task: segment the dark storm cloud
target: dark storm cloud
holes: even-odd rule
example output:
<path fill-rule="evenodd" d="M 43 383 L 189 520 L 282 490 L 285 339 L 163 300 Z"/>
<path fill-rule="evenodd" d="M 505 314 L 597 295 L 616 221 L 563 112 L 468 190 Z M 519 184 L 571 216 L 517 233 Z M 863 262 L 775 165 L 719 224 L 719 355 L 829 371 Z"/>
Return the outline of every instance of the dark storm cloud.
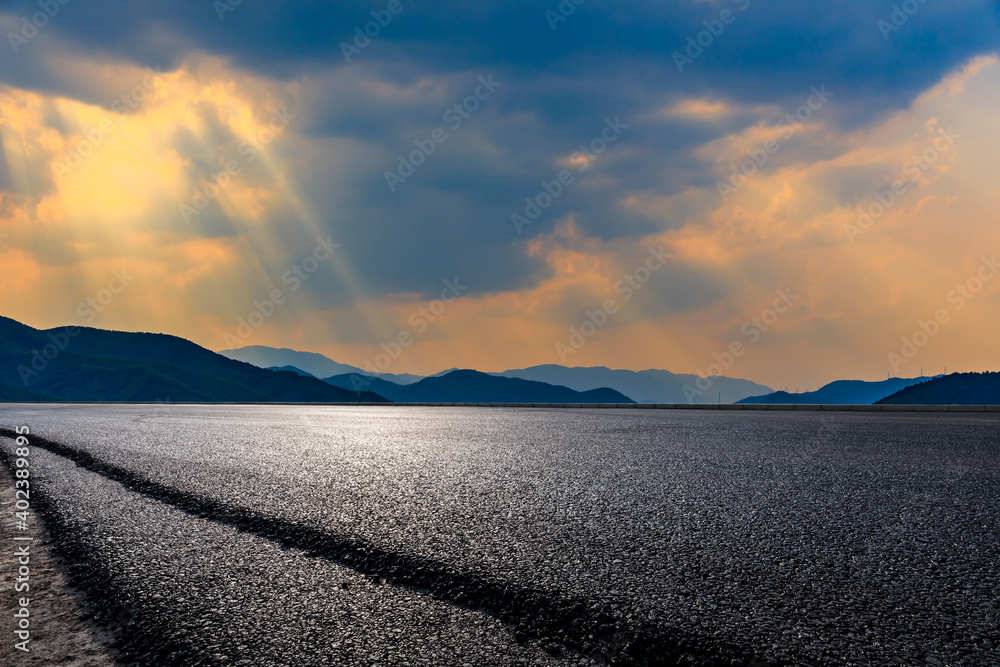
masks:
<path fill-rule="evenodd" d="M 812 86 L 826 85 L 837 94 L 823 121 L 846 129 L 862 125 L 902 107 L 970 56 L 998 48 L 997 12 L 995 2 L 926 0 L 896 31 L 878 23 L 892 20 L 893 2 L 766 3 L 756 0 L 701 2 L 618 2 L 587 0 L 553 30 L 549 11 L 559 11 L 560 2 L 401 2 L 401 11 L 348 63 L 340 46 L 389 2 L 273 3 L 246 0 L 222 13 L 208 0 L 73 0 L 16 56 L 8 51 L 0 61 L 0 80 L 19 87 L 53 89 L 101 104 L 106 99 L 46 68 L 46 50 L 56 44 L 70 52 L 171 69 L 193 51 L 222 56 L 238 67 L 279 80 L 302 79 L 301 118 L 292 131 L 319 147 L 351 153 L 349 163 L 325 158 L 320 150 L 290 158 L 299 183 L 328 228 L 347 248 L 373 294 L 404 291 L 432 294 L 443 278 L 459 275 L 475 293 L 522 288 L 546 276 L 545 262 L 527 255 L 524 243 L 572 214 L 583 234 L 607 240 L 646 234 L 689 220 L 652 220 L 621 203 L 628 195 L 666 196 L 693 187 L 713 188 L 717 177 L 695 152 L 703 144 L 769 118 L 747 109 L 760 106 L 789 111 L 803 103 Z M 619 118 L 630 127 L 520 235 L 510 220 L 565 167 L 562 161 L 600 135 L 607 119 Z M 392 193 L 384 175 L 438 127 L 448 129 L 448 140 Z M 723 100 L 738 111 L 714 122 L 663 115 L 664 108 L 691 96 Z M 474 92 L 478 77 L 493 75 L 503 84 L 459 129 L 449 129 L 443 114 Z M 38 9 L 36 3 L 20 2 L 4 6 L 5 28 Z M 309 288 L 325 290 L 332 303 L 345 298 L 335 285 L 316 280 Z M 178 148 L 198 166 L 198 147 Z M 715 299 L 719 290 L 712 286 L 694 292 Z M 688 49 L 701 32 L 704 47 Z M 675 53 L 686 54 L 681 73 Z"/>
<path fill-rule="evenodd" d="M 758 0 L 719 0 L 715 2 L 607 2 L 588 0 L 553 31 L 545 11 L 558 9 L 559 2 L 427 2 L 400 0 L 402 10 L 355 59 L 356 63 L 404 59 L 418 63 L 425 72 L 438 73 L 480 67 L 503 67 L 526 73 L 563 69 L 580 72 L 611 59 L 664 65 L 657 80 L 647 80 L 646 85 L 657 89 L 720 90 L 744 99 L 772 100 L 777 90 L 794 91 L 822 80 L 890 99 L 922 89 L 963 59 L 997 46 L 997 3 L 978 0 L 943 2 L 911 0 L 920 8 L 895 31 L 886 34 L 877 21 L 891 19 L 894 2 L 763 3 Z M 232 58 L 239 65 L 280 78 L 346 64 L 340 42 L 350 41 L 354 28 L 372 20 L 369 12 L 384 10 L 388 2 L 335 2 L 264 3 L 245 0 L 220 17 L 215 3 L 202 0 L 95 0 L 68 3 L 45 29 L 90 50 L 141 63 L 177 64 L 186 51 L 197 50 Z M 726 9 L 734 14 L 731 22 L 680 76 L 671 57 Z M 12 17 L 28 16 L 39 9 L 36 2 L 10 2 L 2 11 Z M 27 44 L 21 52 L 30 56 L 33 45 Z"/>

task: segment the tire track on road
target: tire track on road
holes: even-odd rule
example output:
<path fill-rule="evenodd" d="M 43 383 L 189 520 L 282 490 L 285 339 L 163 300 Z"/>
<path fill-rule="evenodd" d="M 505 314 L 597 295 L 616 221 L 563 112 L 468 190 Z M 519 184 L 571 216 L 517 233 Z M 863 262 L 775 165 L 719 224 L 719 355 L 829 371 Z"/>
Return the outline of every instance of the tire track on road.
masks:
<path fill-rule="evenodd" d="M 134 472 L 99 459 L 86 452 L 32 434 L 31 444 L 68 459 L 83 468 L 116 482 L 127 489 L 176 508 L 192 516 L 216 522 L 351 569 L 360 574 L 388 585 L 405 588 L 447 603 L 491 615 L 510 627 L 518 641 L 535 640 L 554 656 L 566 650 L 614 665 L 713 665 L 765 667 L 771 663 L 756 660 L 732 646 L 716 646 L 710 652 L 698 638 L 683 636 L 662 626 L 625 621 L 583 599 L 568 599 L 517 586 L 482 573 L 461 571 L 446 563 L 386 549 L 349 536 L 339 535 L 163 485 Z M 0 427 L 0 435 L 16 439 L 16 432 Z"/>

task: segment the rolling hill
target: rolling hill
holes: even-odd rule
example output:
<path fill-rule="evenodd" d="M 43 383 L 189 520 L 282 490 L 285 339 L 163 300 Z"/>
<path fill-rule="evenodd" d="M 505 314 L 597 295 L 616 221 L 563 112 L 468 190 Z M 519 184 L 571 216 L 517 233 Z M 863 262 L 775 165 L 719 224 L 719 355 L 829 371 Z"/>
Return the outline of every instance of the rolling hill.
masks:
<path fill-rule="evenodd" d="M 396 402 L 486 402 L 509 403 L 635 403 L 632 399 L 615 390 L 604 387 L 581 392 L 562 386 L 516 378 L 510 378 L 469 370 L 455 370 L 444 375 L 429 377 L 409 385 L 394 385 L 386 380 L 353 374 L 348 374 L 326 378 L 326 382 L 345 389 L 367 388 Z"/>
<path fill-rule="evenodd" d="M 893 378 L 883 381 L 873 382 L 846 380 L 832 382 L 813 392 L 791 393 L 780 391 L 760 396 L 749 397 L 736 402 L 742 404 L 807 404 L 840 405 L 868 405 L 888 396 L 895 392 L 922 381 L 928 378 Z"/>
<path fill-rule="evenodd" d="M 0 317 L 0 396 L 1 400 L 116 401 L 230 402 L 377 402 L 386 400 L 376 394 L 347 392 L 316 379 L 303 377 L 291 372 L 274 372 L 224 357 L 184 339 L 164 334 L 122 332 L 71 327 L 37 330 L 5 317 Z"/>
<path fill-rule="evenodd" d="M 271 367 L 267 369 L 269 370 L 278 372 L 283 371 L 295 373 L 295 374 L 307 377 L 316 377 L 311 374 L 301 370 L 293 366 L 284 366 L 280 367 Z"/>
<path fill-rule="evenodd" d="M 878 401 L 878 404 L 917 405 L 1000 405 L 1000 372 L 984 372 L 982 373 L 955 373 L 930 379 L 908 387 Z"/>
<path fill-rule="evenodd" d="M 767 394 L 772 391 L 769 387 L 746 380 L 721 376 L 712 378 L 710 386 L 697 394 L 699 376 L 652 369 L 643 371 L 617 370 L 604 367 L 571 367 L 550 364 L 521 369 L 509 370 L 491 375 L 541 382 L 582 391 L 603 388 L 613 389 L 637 402 L 648 403 L 716 403 L 721 398 L 722 403 L 732 403 L 747 397 Z M 219 351 L 220 354 L 265 368 L 290 366 L 320 378 L 327 378 L 354 374 L 387 380 L 396 385 L 407 385 L 423 380 L 424 376 L 409 374 L 369 373 L 357 367 L 339 363 L 321 354 L 261 346 L 248 346 L 243 348 Z M 457 369 L 452 368 L 427 377 L 443 376 Z"/>
<path fill-rule="evenodd" d="M 732 403 L 747 397 L 772 392 L 769 387 L 746 380 L 719 376 L 713 378 L 710 386 L 699 395 L 693 395 L 690 401 L 691 389 L 698 388 L 699 375 L 677 374 L 664 370 L 648 370 L 638 371 L 609 369 L 605 367 L 571 367 L 549 364 L 522 369 L 504 371 L 501 376 L 544 382 L 565 386 L 580 391 L 604 387 L 612 388 L 641 403 L 717 403 L 721 391 L 721 403 Z"/>
<path fill-rule="evenodd" d="M 228 358 L 252 364 L 261 368 L 270 368 L 291 366 L 318 378 L 323 378 L 337 375 L 353 373 L 364 375 L 372 375 L 361 368 L 336 362 L 322 354 L 294 350 L 286 348 L 275 348 L 264 346 L 247 346 L 242 348 L 222 350 L 217 353 Z M 420 380 L 424 376 L 409 374 L 375 373 L 374 375 L 399 384 L 408 384 Z"/>

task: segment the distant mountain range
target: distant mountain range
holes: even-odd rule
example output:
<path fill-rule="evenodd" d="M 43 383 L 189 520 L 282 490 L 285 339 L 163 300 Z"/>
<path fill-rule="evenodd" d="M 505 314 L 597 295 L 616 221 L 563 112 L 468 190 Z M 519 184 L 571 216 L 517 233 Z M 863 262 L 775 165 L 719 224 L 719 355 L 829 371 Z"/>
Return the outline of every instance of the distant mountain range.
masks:
<path fill-rule="evenodd" d="M 580 392 L 569 388 L 548 383 L 499 376 L 471 370 L 454 370 L 443 375 L 428 377 L 409 385 L 400 385 L 381 378 L 351 373 L 326 378 L 325 381 L 335 386 L 350 390 L 367 389 L 396 402 L 487 402 L 510 403 L 635 403 L 632 399 L 613 389 L 603 387 Z"/>
<path fill-rule="evenodd" d="M 704 390 L 699 389 L 699 380 L 703 387 L 705 380 L 694 374 L 677 374 L 664 370 L 616 370 L 603 367 L 568 367 L 557 365 L 541 365 L 533 367 L 490 374 L 510 378 L 517 378 L 567 387 L 580 392 L 609 387 L 639 403 L 717 403 L 721 399 L 721 403 L 733 403 L 743 398 L 772 392 L 771 388 L 751 381 L 726 377 L 712 377 L 710 386 Z M 319 378 L 353 374 L 376 377 L 403 385 L 423 380 L 423 376 L 409 374 L 369 373 L 359 368 L 336 362 L 321 354 L 257 346 L 219 351 L 223 355 L 258 365 L 265 368 L 291 366 Z M 450 369 L 429 377 L 441 376 L 456 369 Z"/>
<path fill-rule="evenodd" d="M 892 378 L 884 381 L 872 382 L 845 380 L 832 382 L 813 392 L 799 393 L 791 393 L 780 391 L 764 395 L 745 398 L 736 402 L 742 404 L 812 404 L 835 405 L 863 405 L 872 404 L 904 388 L 923 381 L 928 378 Z"/>
<path fill-rule="evenodd" d="M 222 350 L 217 353 L 229 358 L 249 363 L 262 368 L 284 367 L 291 366 L 318 378 L 323 378 L 352 373 L 372 375 L 366 371 L 357 367 L 336 362 L 319 353 L 305 352 L 284 348 L 275 348 L 263 346 L 248 346 L 243 348 Z M 375 376 L 384 378 L 399 384 L 408 384 L 421 380 L 425 376 L 407 374 L 375 373 Z"/>
<path fill-rule="evenodd" d="M 389 400 L 414 402 L 591 403 L 632 403 L 631 399 L 608 387 L 580 392 L 561 386 L 491 375 L 471 370 L 455 370 L 427 378 L 384 374 L 383 378 L 351 373 L 324 382 L 298 366 L 287 364 L 264 369 L 208 350 L 184 339 L 163 334 L 118 332 L 79 327 L 38 330 L 0 316 L 0 401 L 36 402 L 61 401 L 101 402 L 112 401 L 141 402 L 385 402 Z M 315 369 L 346 367 L 319 355 L 283 350 L 281 357 L 291 356 Z M 400 378 L 404 383 L 392 382 L 385 377 Z"/>
<path fill-rule="evenodd" d="M 37 330 L 5 317 L 0 317 L 0 401 L 48 401 L 237 402 L 385 402 L 384 398 L 370 392 L 349 392 L 320 381 L 288 372 L 274 372 L 227 358 L 184 339 L 162 334 L 121 332 L 71 327 Z"/>
<path fill-rule="evenodd" d="M 628 396 L 638 403 L 717 403 L 732 403 L 749 396 L 772 392 L 769 387 L 746 380 L 720 376 L 712 377 L 709 387 L 703 390 L 705 380 L 694 374 L 677 374 L 664 370 L 648 370 L 638 371 L 609 369 L 605 367 L 567 367 L 549 364 L 536 366 L 524 369 L 504 371 L 498 375 L 561 385 L 580 391 L 584 391 L 601 387 L 610 387 Z"/>
<path fill-rule="evenodd" d="M 916 405 L 1000 405 L 1000 372 L 985 372 L 983 373 L 955 373 L 944 376 L 940 376 L 914 384 L 878 401 L 879 404 Z"/>
<path fill-rule="evenodd" d="M 708 403 L 721 402 L 828 404 L 1000 404 L 1000 373 L 963 373 L 933 378 L 893 379 L 878 382 L 838 381 L 808 393 L 771 392 L 770 388 L 742 379 L 675 374 L 664 370 L 637 371 L 545 365 L 496 373 L 452 369 L 427 377 L 409 374 L 370 373 L 314 353 L 255 346 L 216 353 L 181 338 L 164 334 L 119 332 L 80 327 L 38 330 L 0 315 L 0 402 L 117 401 L 150 402 L 288 402 L 315 403 L 366 402 L 574 403 Z"/>

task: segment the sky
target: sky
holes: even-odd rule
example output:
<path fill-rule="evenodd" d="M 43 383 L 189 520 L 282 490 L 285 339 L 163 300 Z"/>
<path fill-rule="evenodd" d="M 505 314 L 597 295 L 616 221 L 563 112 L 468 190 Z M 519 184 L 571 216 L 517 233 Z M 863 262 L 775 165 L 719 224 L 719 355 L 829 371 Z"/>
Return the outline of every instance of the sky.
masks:
<path fill-rule="evenodd" d="M 996 326 L 1000 318 L 1000 188 L 995 184 L 1000 143 L 1000 9 L 998 3 L 973 0 L 887 2 L 629 1 L 329 2 L 44 0 L 0 3 L 0 313 L 40 329 L 70 324 L 175 334 L 214 350 L 257 344 L 319 352 L 341 362 L 391 372 L 431 373 L 457 366 L 493 371 L 550 363 L 740 376 L 779 388 L 810 390 L 837 378 L 873 380 L 957 371 L 1000 370 Z"/>

